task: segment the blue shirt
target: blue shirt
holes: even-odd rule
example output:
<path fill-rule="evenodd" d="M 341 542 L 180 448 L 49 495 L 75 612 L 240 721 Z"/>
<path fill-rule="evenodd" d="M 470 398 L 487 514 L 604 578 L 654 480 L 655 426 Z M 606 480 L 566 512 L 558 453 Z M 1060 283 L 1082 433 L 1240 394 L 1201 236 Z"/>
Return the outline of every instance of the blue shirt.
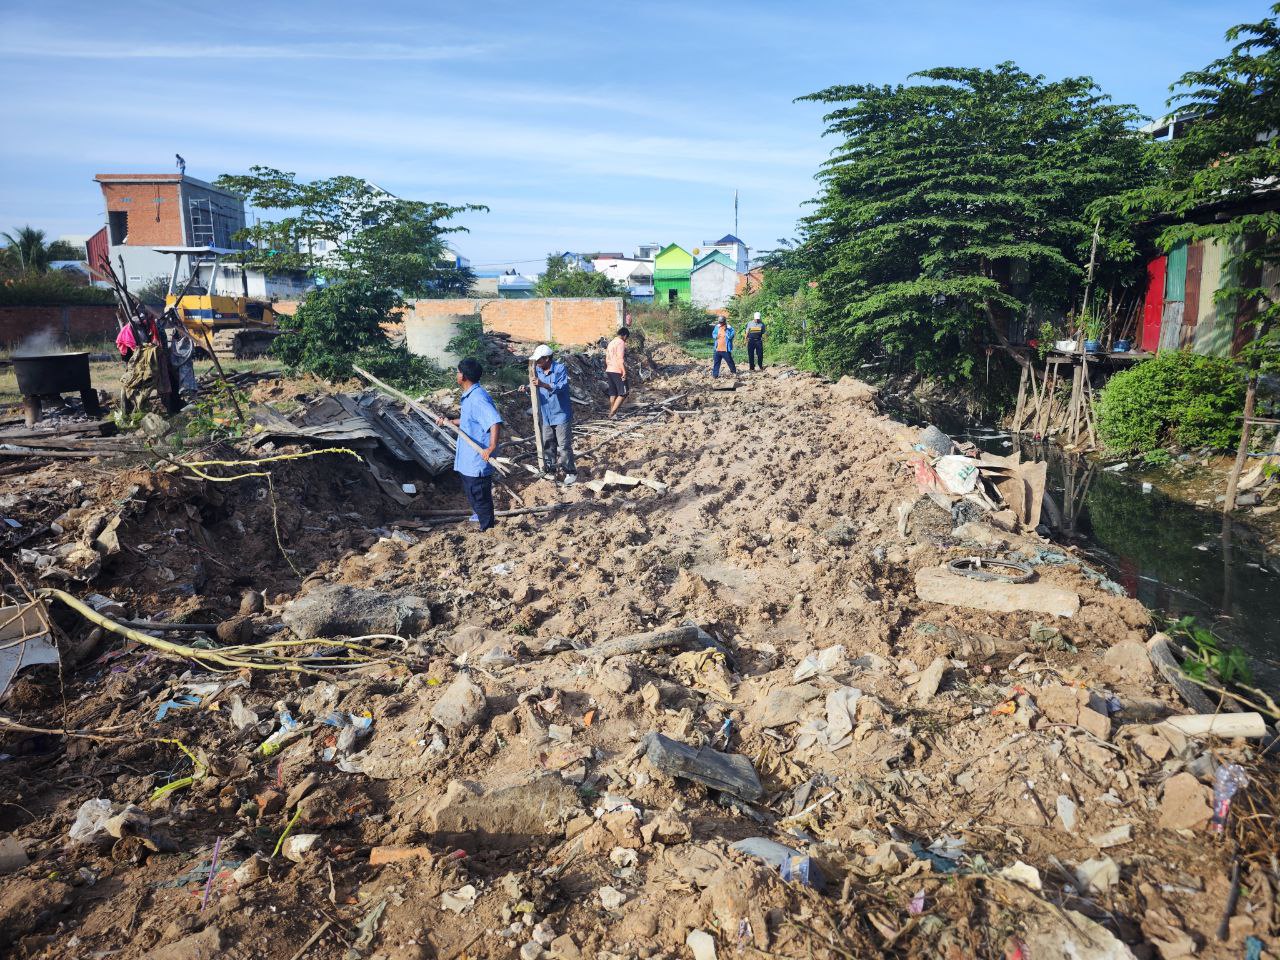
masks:
<path fill-rule="evenodd" d="M 491 427 L 502 422 L 502 418 L 486 390 L 478 384 L 473 384 L 462 396 L 459 429 L 483 449 L 489 447 Z M 457 438 L 454 467 L 455 471 L 465 476 L 474 477 L 489 476 L 495 469 L 481 457 L 477 451 L 461 437 Z"/>
<path fill-rule="evenodd" d="M 726 352 L 732 352 L 735 331 L 732 325 L 726 325 L 725 332 L 725 340 Z M 713 326 L 711 342 L 714 350 L 718 342 L 720 329 L 718 322 Z"/>
<path fill-rule="evenodd" d="M 545 371 L 535 366 L 535 372 L 539 380 L 539 405 L 543 424 L 549 426 L 561 425 L 572 421 L 572 404 L 566 365 L 560 361 L 553 361 L 549 370 Z"/>

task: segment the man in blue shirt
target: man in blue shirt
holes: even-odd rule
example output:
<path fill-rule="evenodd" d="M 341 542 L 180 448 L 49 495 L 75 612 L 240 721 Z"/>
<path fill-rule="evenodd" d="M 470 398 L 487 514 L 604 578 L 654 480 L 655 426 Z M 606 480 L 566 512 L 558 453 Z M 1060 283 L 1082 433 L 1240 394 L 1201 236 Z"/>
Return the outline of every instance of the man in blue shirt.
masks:
<path fill-rule="evenodd" d="M 460 475 L 463 489 L 473 510 L 472 520 L 478 521 L 480 530 L 489 530 L 494 524 L 494 510 L 492 491 L 494 467 L 488 462 L 496 450 L 502 418 L 487 391 L 478 384 L 483 373 L 480 364 L 474 358 L 465 358 L 458 365 L 456 378 L 461 390 L 460 417 L 452 422 L 479 447 L 479 452 L 461 436 L 457 437 L 454 469 Z M 444 424 L 444 418 L 439 418 L 439 423 Z"/>
<path fill-rule="evenodd" d="M 564 486 L 570 486 L 577 482 L 572 444 L 573 415 L 568 373 L 564 363 L 554 359 L 551 348 L 544 344 L 537 347 L 531 356 L 533 364 L 529 389 L 537 389 L 541 417 L 544 454 L 544 471 L 554 475 L 556 461 L 564 474 Z"/>
<path fill-rule="evenodd" d="M 730 372 L 736 376 L 736 368 L 732 354 L 735 331 L 733 327 L 727 323 L 726 318 L 721 317 L 713 328 L 713 342 L 714 356 L 712 370 L 712 376 L 718 378 L 722 362 L 727 362 Z"/>

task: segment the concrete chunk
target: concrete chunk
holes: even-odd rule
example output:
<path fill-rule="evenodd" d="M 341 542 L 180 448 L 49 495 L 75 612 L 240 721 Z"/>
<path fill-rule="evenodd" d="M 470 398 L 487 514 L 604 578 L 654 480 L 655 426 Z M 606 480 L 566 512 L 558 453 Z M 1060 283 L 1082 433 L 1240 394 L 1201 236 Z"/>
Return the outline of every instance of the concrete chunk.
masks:
<path fill-rule="evenodd" d="M 1031 612 L 1071 618 L 1080 610 L 1080 596 L 1073 591 L 1041 582 L 1017 584 L 978 580 L 952 574 L 941 568 L 924 568 L 915 574 L 916 595 L 923 601 L 997 612 Z"/>

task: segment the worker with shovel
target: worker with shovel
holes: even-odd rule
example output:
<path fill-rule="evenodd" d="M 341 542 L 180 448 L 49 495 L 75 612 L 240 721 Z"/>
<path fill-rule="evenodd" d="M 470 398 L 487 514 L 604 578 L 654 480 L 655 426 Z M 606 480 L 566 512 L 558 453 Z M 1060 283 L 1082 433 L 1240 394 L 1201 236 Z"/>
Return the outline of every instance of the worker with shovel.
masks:
<path fill-rule="evenodd" d="M 536 412 L 540 413 L 543 466 L 545 473 L 553 475 L 557 464 L 564 475 L 563 484 L 569 487 L 577 482 L 572 442 L 573 413 L 569 378 L 565 363 L 553 358 L 553 353 L 549 345 L 541 344 L 531 354 L 530 385 L 525 389 L 536 391 L 535 404 Z"/>
<path fill-rule="evenodd" d="M 487 391 L 479 385 L 482 374 L 481 364 L 473 358 L 466 358 L 458 363 L 456 378 L 461 391 L 460 417 L 453 422 L 459 429 L 454 468 L 461 478 L 463 490 L 473 511 L 472 521 L 478 522 L 481 532 L 494 526 L 494 507 L 492 493 L 494 467 L 489 462 L 497 447 L 502 418 Z M 445 419 L 438 416 L 437 423 L 443 427 Z"/>

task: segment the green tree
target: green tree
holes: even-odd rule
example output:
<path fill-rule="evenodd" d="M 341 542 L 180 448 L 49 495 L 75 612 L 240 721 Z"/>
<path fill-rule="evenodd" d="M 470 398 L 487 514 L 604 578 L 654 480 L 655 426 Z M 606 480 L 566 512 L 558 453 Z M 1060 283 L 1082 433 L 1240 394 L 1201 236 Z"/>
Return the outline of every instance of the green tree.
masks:
<path fill-rule="evenodd" d="M 48 249 L 45 242 L 46 233 L 29 225 L 16 229 L 13 233 L 5 232 L 0 234 L 5 240 L 8 253 L 13 259 L 20 274 L 43 273 L 47 271 L 50 258 Z"/>
<path fill-rule="evenodd" d="M 1149 165 L 1146 144 L 1131 131 L 1138 116 L 1132 107 L 1112 104 L 1086 76 L 1049 82 L 1005 62 L 993 69 L 936 68 L 913 75 L 923 82 L 897 86 L 853 85 L 831 87 L 801 99 L 836 105 L 826 116 L 827 134 L 841 140 L 817 176 L 822 186 L 812 214 L 801 221 L 802 243 L 780 257 L 783 263 L 818 280 L 811 335 L 815 357 L 823 367 L 840 371 L 877 360 L 954 380 L 969 378 L 980 347 L 993 340 L 1008 350 L 1006 324 L 1025 318 L 1034 305 L 1063 311 L 1079 294 L 1095 223 L 1085 212 L 1089 202 L 1139 183 Z"/>
<path fill-rule="evenodd" d="M 463 212 L 487 210 L 482 206 L 404 200 L 388 195 L 359 177 L 339 176 L 300 182 L 294 173 L 256 165 L 245 175 L 222 175 L 216 182 L 219 187 L 243 196 L 249 204 L 261 210 L 282 212 L 278 219 L 259 221 L 238 232 L 233 238 L 251 245 L 239 259 L 260 269 L 304 271 L 334 280 L 355 276 L 398 291 L 406 297 L 433 296 L 443 286 L 453 290 L 471 280 L 444 259 L 446 236 L 466 229 L 448 222 Z M 320 253 L 327 248 L 337 249 L 326 257 Z"/>
<path fill-rule="evenodd" d="M 73 244 L 63 240 L 54 240 L 47 248 L 48 261 L 85 261 L 87 253 L 84 245 Z"/>
<path fill-rule="evenodd" d="M 607 275 L 580 268 L 570 263 L 563 254 L 553 253 L 547 256 L 545 271 L 535 285 L 535 292 L 542 297 L 611 297 L 626 296 L 627 291 L 624 286 L 611 280 Z"/>
<path fill-rule="evenodd" d="M 422 387 L 438 382 L 438 371 L 431 363 L 389 343 L 383 326 L 398 321 L 396 313 L 403 303 L 396 291 L 362 277 L 349 277 L 310 293 L 292 316 L 281 317 L 279 325 L 283 333 L 273 343 L 273 354 L 291 369 L 311 373 L 331 381 L 347 379 L 353 375 L 352 364 L 358 364 L 407 388 Z"/>

